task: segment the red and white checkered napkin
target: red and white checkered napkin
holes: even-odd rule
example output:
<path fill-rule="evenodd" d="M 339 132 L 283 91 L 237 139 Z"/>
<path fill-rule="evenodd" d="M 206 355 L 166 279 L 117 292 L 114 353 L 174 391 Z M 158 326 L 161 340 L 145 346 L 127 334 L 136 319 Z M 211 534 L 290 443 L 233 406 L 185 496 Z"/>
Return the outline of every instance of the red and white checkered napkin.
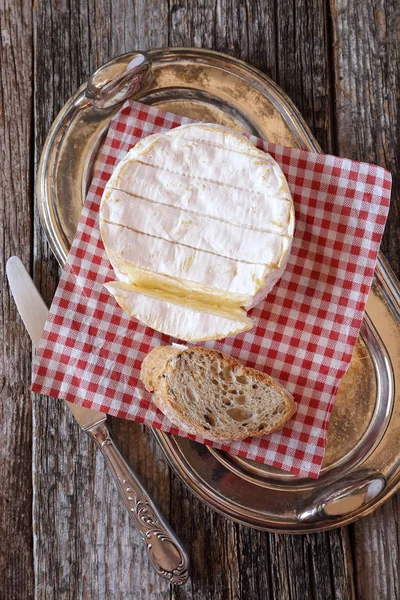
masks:
<path fill-rule="evenodd" d="M 230 452 L 305 476 L 317 477 L 323 460 L 329 416 L 339 383 L 349 364 L 361 324 L 389 205 L 391 176 L 382 168 L 335 157 L 282 147 L 254 138 L 254 142 L 273 156 L 282 167 L 294 198 L 297 219 L 294 242 L 289 263 L 281 280 L 263 303 L 251 311 L 255 328 L 239 336 L 205 344 L 239 358 L 247 365 L 269 373 L 283 384 L 294 396 L 297 403 L 297 413 L 282 431 L 265 437 L 225 444 L 217 444 L 191 436 L 173 426 L 156 407 L 138 379 L 142 360 L 152 347 L 175 341 L 128 317 L 103 287 L 103 283 L 115 279 L 101 241 L 98 224 L 99 205 L 104 187 L 117 163 L 140 138 L 161 130 L 172 128 L 191 121 L 129 100 L 111 122 L 106 140 L 95 165 L 93 181 L 84 206 L 75 239 L 50 311 L 33 369 L 33 390 L 121 417 L 135 420 L 171 433 L 190 437 Z"/>

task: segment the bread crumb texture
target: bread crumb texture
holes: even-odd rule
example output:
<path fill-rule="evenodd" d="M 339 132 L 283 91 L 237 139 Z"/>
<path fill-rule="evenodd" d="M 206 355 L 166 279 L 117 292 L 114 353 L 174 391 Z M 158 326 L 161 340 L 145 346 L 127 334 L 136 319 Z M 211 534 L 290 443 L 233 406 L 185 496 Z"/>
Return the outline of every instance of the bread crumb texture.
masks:
<path fill-rule="evenodd" d="M 142 368 L 142 379 L 149 391 L 154 391 L 156 403 L 162 411 L 173 423 L 189 432 L 216 440 L 235 440 L 264 435 L 282 427 L 295 411 L 295 405 L 290 394 L 269 376 L 254 369 L 246 367 L 239 361 L 217 351 L 196 347 L 183 350 L 175 348 L 170 350 L 166 347 L 153 350 L 148 356 Z"/>

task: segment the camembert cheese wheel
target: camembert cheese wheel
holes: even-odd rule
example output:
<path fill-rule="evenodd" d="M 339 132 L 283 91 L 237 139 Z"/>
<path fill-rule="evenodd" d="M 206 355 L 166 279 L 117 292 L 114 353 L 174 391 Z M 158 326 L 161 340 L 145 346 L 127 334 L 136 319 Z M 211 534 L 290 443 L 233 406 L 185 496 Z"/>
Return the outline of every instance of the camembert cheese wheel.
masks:
<path fill-rule="evenodd" d="M 245 313 L 266 296 L 282 275 L 288 259 L 294 232 L 294 211 L 292 198 L 285 178 L 280 168 L 271 156 L 258 149 L 242 135 L 218 125 L 208 124 L 191 124 L 145 138 L 134 147 L 118 165 L 104 191 L 100 209 L 100 230 L 106 251 L 118 280 L 105 285 L 126 313 L 156 330 L 187 341 L 225 338 L 251 328 L 252 323 Z"/>

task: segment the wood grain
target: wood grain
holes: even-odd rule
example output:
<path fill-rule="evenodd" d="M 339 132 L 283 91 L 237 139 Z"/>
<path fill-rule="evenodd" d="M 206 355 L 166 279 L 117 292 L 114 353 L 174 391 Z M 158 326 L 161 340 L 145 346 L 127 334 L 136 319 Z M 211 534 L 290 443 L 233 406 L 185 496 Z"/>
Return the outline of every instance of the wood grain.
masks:
<path fill-rule="evenodd" d="M 30 346 L 5 287 L 3 266 L 0 294 L 0 331 L 4 333 L 0 353 L 1 434 L 0 453 L 1 492 L 0 531 L 8 552 L 0 552 L 0 598 L 117 600 L 121 599 L 240 600 L 368 599 L 398 597 L 400 589 L 398 566 L 400 550 L 398 497 L 389 501 L 379 511 L 351 527 L 322 534 L 294 536 L 268 534 L 237 525 L 207 508 L 188 492 L 168 467 L 149 430 L 135 423 L 112 419 L 112 430 L 120 446 L 189 550 L 192 560 L 192 577 L 185 588 L 170 588 L 149 567 L 146 553 L 96 449 L 76 425 L 63 403 L 41 397 L 33 397 L 33 423 L 26 384 L 30 377 Z M 399 104 L 397 100 L 400 27 L 399 6 L 395 0 L 355 3 L 342 0 L 277 0 L 268 3 L 261 0 L 168 0 L 79 0 L 29 3 L 1 1 L 0 6 L 1 43 L 0 132 L 3 143 L 0 194 L 0 253 L 2 265 L 9 254 L 16 253 L 29 265 L 33 255 L 33 275 L 44 297 L 50 303 L 60 273 L 43 233 L 37 212 L 31 213 L 32 182 L 46 135 L 59 109 L 91 72 L 110 58 L 131 50 L 180 45 L 212 48 L 244 59 L 275 79 L 295 101 L 324 150 L 388 166 L 394 176 L 393 205 L 383 248 L 394 269 L 399 273 Z M 33 520 L 35 585 L 33 590 L 31 446 L 33 429 Z M 32 19 L 35 33 L 32 54 Z"/>
<path fill-rule="evenodd" d="M 370 162 L 386 167 L 392 174 L 393 179 L 391 207 L 382 244 L 382 250 L 388 259 L 397 276 L 400 277 L 400 178 L 399 157 L 400 107 L 398 96 L 400 81 L 399 65 L 400 61 L 400 3 L 389 0 L 380 0 L 373 2 L 350 3 L 344 0 L 339 0 L 331 3 L 334 39 L 335 98 L 338 153 L 349 158 Z"/>
<path fill-rule="evenodd" d="M 174 45 L 210 47 L 246 60 L 276 79 L 293 96 L 321 145 L 328 151 L 332 151 L 331 124 L 333 117 L 330 95 L 331 81 L 330 63 L 327 58 L 329 51 L 328 18 L 325 2 L 293 2 L 283 1 L 275 4 L 256 2 L 235 3 L 221 2 L 214 14 L 200 2 L 190 3 L 190 14 L 185 4 L 170 4 L 171 20 L 170 44 Z M 213 519 L 213 528 L 209 533 L 215 540 L 228 538 L 230 528 L 236 527 L 237 555 L 231 552 L 226 560 L 217 542 L 206 555 L 196 550 L 196 571 L 193 575 L 192 589 L 176 592 L 178 598 L 225 598 L 234 590 L 234 598 L 290 598 L 302 600 L 307 597 L 324 598 L 352 598 L 352 559 L 345 530 L 322 535 L 302 537 L 272 535 L 233 525 L 223 520 Z M 199 535 L 199 528 L 209 527 L 210 511 L 200 505 L 182 503 L 185 492 L 180 483 L 178 488 L 171 486 L 173 515 L 181 513 L 181 518 L 189 527 L 188 543 Z M 210 568 L 215 582 L 210 597 Z M 226 588 L 225 578 L 228 571 L 230 576 L 230 586 Z"/>
<path fill-rule="evenodd" d="M 400 6 L 398 2 L 386 1 L 351 3 L 340 0 L 331 3 L 334 46 L 336 123 L 337 148 L 340 155 L 359 160 L 376 163 L 391 170 L 393 180 L 391 207 L 381 248 L 398 277 L 400 273 L 400 175 L 399 168 L 400 138 L 399 134 L 400 108 L 398 93 L 400 82 L 399 64 L 400 52 Z M 384 505 L 379 511 L 350 527 L 354 565 L 356 597 L 362 600 L 374 600 L 378 598 L 399 598 L 399 573 L 398 569 L 400 553 L 399 526 L 399 493 Z"/>
<path fill-rule="evenodd" d="M 5 0 L 0 3 L 0 138 L 1 142 L 0 195 L 0 330 L 1 334 L 0 355 L 0 495 L 0 598 L 12 599 L 33 598 L 33 560 L 31 511 L 32 503 L 31 459 L 31 411 L 30 396 L 27 385 L 30 375 L 30 343 L 11 299 L 6 279 L 5 264 L 10 255 L 18 254 L 29 269 L 31 261 L 31 184 L 33 169 L 31 158 L 32 120 L 32 16 L 29 4 Z"/>
<path fill-rule="evenodd" d="M 34 477 L 35 599 L 61 598 L 114 599 L 124 598 L 163 599 L 169 597 L 169 586 L 150 568 L 145 549 L 132 524 L 98 451 L 73 420 L 64 404 L 40 397 L 34 401 Z M 163 45 L 164 39 L 158 34 L 159 16 L 147 3 L 97 3 L 75 2 L 73 6 L 54 6 L 46 2 L 38 2 L 35 14 L 36 36 L 35 48 L 36 128 L 36 163 L 49 128 L 57 113 L 68 98 L 98 65 L 132 48 L 132 27 L 141 27 L 142 38 L 137 40 L 137 44 Z M 112 429 L 124 454 L 149 488 L 161 510 L 169 517 L 169 471 L 149 431 L 138 424 L 112 420 Z M 45 239 L 38 218 L 35 224 L 35 276 L 42 293 L 49 301 L 54 293 L 58 270 Z M 141 22 L 136 22 L 136 9 L 141 14 Z"/>
<path fill-rule="evenodd" d="M 331 125 L 333 118 L 333 112 L 331 90 L 331 82 L 332 76 L 330 58 L 331 51 L 326 2 L 322 0 L 283 0 L 276 3 L 276 81 L 286 92 L 300 111 L 324 151 L 329 152 L 334 151 L 333 133 Z"/>

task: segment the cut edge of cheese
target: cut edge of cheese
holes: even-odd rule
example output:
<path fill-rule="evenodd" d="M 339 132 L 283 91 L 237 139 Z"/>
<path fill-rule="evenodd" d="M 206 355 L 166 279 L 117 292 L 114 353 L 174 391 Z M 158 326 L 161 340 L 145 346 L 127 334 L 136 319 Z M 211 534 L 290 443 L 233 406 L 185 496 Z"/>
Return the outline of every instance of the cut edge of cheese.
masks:
<path fill-rule="evenodd" d="M 212 288 L 195 282 L 158 273 L 141 268 L 136 265 L 127 262 L 111 253 L 109 257 L 118 280 L 131 285 L 137 286 L 151 290 L 155 289 L 167 292 L 178 297 L 191 297 L 206 304 L 219 305 L 238 308 L 243 307 L 252 299 L 252 296 L 232 293 L 221 290 L 217 288 Z"/>
<path fill-rule="evenodd" d="M 124 283 L 135 285 L 139 282 L 147 282 L 140 285 L 152 289 L 155 285 L 161 288 L 167 287 L 172 290 L 179 296 L 188 292 L 198 293 L 200 297 L 208 297 L 214 299 L 216 304 L 239 306 L 247 311 L 259 303 L 278 281 L 285 269 L 289 255 L 287 255 L 285 263 L 277 270 L 271 267 L 269 272 L 269 276 L 261 280 L 255 280 L 259 287 L 258 291 L 255 295 L 232 293 L 220 288 L 212 287 L 194 281 L 162 274 L 150 270 L 144 269 L 117 256 L 112 251 L 108 251 L 108 257 L 118 280 Z"/>
<path fill-rule="evenodd" d="M 114 267 L 112 257 L 118 257 L 128 264 L 133 265 L 145 270 L 192 282 L 212 288 L 223 290 L 232 294 L 246 295 L 250 299 L 265 285 L 268 275 L 281 265 L 279 264 L 246 263 L 168 241 L 161 238 L 157 238 L 106 222 L 101 220 L 100 227 L 103 243 L 111 263 Z M 151 239 L 151 252 L 148 250 Z"/>
<path fill-rule="evenodd" d="M 114 287 L 128 291 L 131 290 L 148 296 L 165 300 L 172 303 L 189 307 L 200 312 L 209 312 L 221 316 L 238 320 L 246 324 L 251 323 L 245 311 L 242 307 L 241 302 L 237 298 L 216 294 L 211 290 L 207 292 L 191 289 L 176 281 L 172 281 L 154 274 L 142 272 L 137 274 L 137 276 L 126 281 L 119 280 L 121 286 L 117 286 L 118 281 L 112 282 Z"/>
<path fill-rule="evenodd" d="M 239 334 L 250 329 L 254 325 L 242 310 L 242 315 L 236 310 L 232 309 L 231 311 L 206 308 L 201 304 L 188 304 L 175 297 L 168 298 L 166 294 L 158 293 L 154 290 L 143 289 L 118 281 L 103 284 L 124 311 L 144 324 L 162 333 L 190 342 L 222 339 Z"/>

